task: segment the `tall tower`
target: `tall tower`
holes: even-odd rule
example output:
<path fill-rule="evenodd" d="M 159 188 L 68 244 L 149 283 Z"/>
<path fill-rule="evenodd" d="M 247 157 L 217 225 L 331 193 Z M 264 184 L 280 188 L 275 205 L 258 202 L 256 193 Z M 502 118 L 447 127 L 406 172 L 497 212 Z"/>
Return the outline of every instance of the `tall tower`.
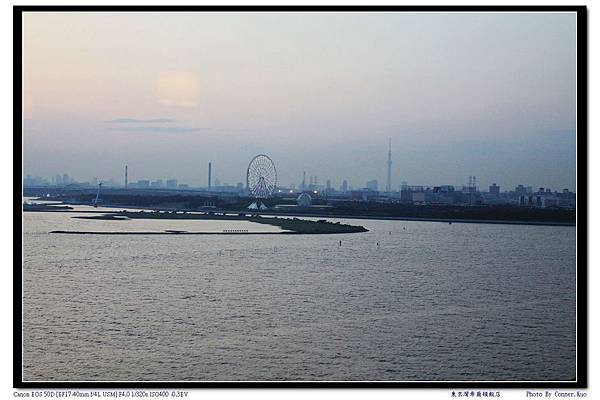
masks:
<path fill-rule="evenodd" d="M 212 169 L 212 165 L 210 161 L 208 164 L 208 189 L 210 192 L 211 188 L 211 181 Z"/>
<path fill-rule="evenodd" d="M 391 156 L 391 138 L 390 136 L 389 141 L 388 157 L 387 166 L 387 175 L 386 188 L 386 192 L 389 193 L 391 192 L 391 167 L 392 163 Z"/>
<path fill-rule="evenodd" d="M 303 175 L 302 186 L 302 191 L 306 190 L 305 189 L 306 184 L 305 180 L 306 176 L 306 171 L 303 171 Z"/>
<path fill-rule="evenodd" d="M 125 188 L 127 188 L 128 184 L 128 167 L 126 164 L 125 169 Z"/>

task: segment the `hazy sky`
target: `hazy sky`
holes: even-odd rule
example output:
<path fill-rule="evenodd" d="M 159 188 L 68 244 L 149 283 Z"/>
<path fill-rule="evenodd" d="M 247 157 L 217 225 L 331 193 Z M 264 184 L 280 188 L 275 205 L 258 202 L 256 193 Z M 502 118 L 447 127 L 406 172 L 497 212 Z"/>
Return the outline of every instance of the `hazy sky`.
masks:
<path fill-rule="evenodd" d="M 121 183 L 125 164 L 129 164 L 129 180 L 174 178 L 193 185 L 206 185 L 207 162 L 212 160 L 214 177 L 229 183 L 245 182 L 246 165 L 256 153 L 269 154 L 276 164 L 281 185 L 300 184 L 303 171 L 337 187 L 346 178 L 353 187 L 364 187 L 367 180 L 375 179 L 385 186 L 388 137 L 392 139 L 394 189 L 404 180 L 411 184 L 466 184 L 469 175 L 476 175 L 480 187 L 496 182 L 505 189 L 520 184 L 575 190 L 576 15 L 572 13 L 65 13 L 26 13 L 24 19 L 24 173 L 48 177 L 65 171 L 78 180 L 114 178 Z"/>

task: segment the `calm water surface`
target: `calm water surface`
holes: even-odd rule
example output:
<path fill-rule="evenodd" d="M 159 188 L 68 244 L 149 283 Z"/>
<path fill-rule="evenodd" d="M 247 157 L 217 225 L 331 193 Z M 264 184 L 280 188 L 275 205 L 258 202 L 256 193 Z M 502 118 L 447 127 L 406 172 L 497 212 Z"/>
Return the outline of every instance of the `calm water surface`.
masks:
<path fill-rule="evenodd" d="M 525 380 L 570 380 L 575 379 L 575 227 L 524 226 L 365 220 L 340 220 L 367 227 L 371 232 L 345 235 L 133 236 L 73 235 L 48 234 L 50 230 L 130 230 L 165 230 L 277 229 L 267 225 L 213 221 L 88 221 L 71 219 L 69 213 L 24 213 L 23 288 L 23 358 L 24 380 Z"/>

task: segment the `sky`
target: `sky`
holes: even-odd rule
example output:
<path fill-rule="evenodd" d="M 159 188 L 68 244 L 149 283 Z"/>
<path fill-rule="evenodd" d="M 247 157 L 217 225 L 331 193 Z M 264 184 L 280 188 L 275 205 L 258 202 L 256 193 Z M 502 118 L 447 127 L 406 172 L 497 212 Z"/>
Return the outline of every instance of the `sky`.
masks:
<path fill-rule="evenodd" d="M 212 162 L 214 179 L 233 184 L 244 182 L 247 165 L 255 154 L 265 153 L 275 161 L 280 186 L 300 185 L 303 172 L 338 187 L 345 178 L 353 188 L 365 187 L 367 180 L 377 179 L 382 190 L 385 186 L 389 137 L 392 141 L 392 187 L 397 189 L 403 181 L 411 185 L 466 184 L 472 174 L 483 189 L 495 182 L 505 190 L 519 185 L 575 190 L 576 85 L 576 17 L 574 13 L 25 13 L 23 23 L 23 139 L 24 173 L 47 177 L 65 173 L 80 181 L 115 179 L 120 184 L 124 179 L 124 165 L 128 165 L 130 182 L 140 179 L 174 179 L 196 186 L 207 185 L 208 161 Z"/>

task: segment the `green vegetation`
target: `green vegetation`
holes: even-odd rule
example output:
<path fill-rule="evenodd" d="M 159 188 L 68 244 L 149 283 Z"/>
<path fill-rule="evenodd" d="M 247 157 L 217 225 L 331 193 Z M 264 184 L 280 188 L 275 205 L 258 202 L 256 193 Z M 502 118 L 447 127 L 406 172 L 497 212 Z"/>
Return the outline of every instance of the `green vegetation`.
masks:
<path fill-rule="evenodd" d="M 368 231 L 365 227 L 330 222 L 325 220 L 313 221 L 303 220 L 296 218 L 291 219 L 287 218 L 265 218 L 259 217 L 257 218 L 248 219 L 252 222 L 267 224 L 278 226 L 285 230 L 289 230 L 299 233 L 322 234 L 343 233 L 368 232 Z"/>
<path fill-rule="evenodd" d="M 243 220 L 251 222 L 277 226 L 284 230 L 302 234 L 326 234 L 349 233 L 365 232 L 369 231 L 365 227 L 330 222 L 325 220 L 313 221 L 303 220 L 296 218 L 279 218 L 277 217 L 269 218 L 253 215 L 240 213 L 235 215 L 213 214 L 196 214 L 177 212 L 143 212 L 122 211 L 115 213 L 109 213 L 101 215 L 85 216 L 78 216 L 73 218 L 88 219 L 109 220 L 142 219 L 164 219 L 207 220 Z"/>

